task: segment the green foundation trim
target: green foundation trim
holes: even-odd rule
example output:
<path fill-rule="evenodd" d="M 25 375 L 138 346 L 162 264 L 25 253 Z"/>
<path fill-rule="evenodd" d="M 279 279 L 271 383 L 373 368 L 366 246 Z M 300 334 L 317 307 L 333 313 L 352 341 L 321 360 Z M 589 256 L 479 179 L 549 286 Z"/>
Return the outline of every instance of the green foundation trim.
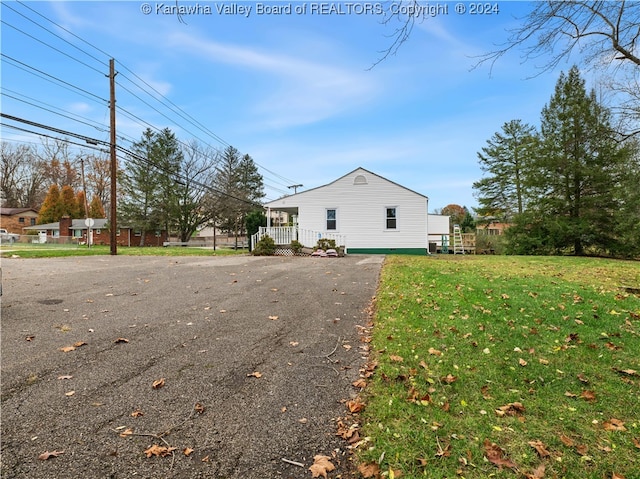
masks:
<path fill-rule="evenodd" d="M 385 254 L 389 255 L 391 254 L 414 255 L 427 255 L 427 248 L 347 248 L 347 254 Z"/>

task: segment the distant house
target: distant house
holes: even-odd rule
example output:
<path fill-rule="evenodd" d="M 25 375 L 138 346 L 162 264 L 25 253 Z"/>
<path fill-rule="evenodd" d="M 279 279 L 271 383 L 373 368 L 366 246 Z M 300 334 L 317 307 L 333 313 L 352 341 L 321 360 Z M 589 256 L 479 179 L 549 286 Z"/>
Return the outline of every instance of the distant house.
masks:
<path fill-rule="evenodd" d="M 35 225 L 38 217 L 38 210 L 31 208 L 0 208 L 0 227 L 7 230 L 10 233 L 19 234 L 23 234 L 23 227 Z"/>
<path fill-rule="evenodd" d="M 26 231 L 38 231 L 40 242 L 55 241 L 62 239 L 85 244 L 87 243 L 87 236 L 90 231 L 91 244 L 100 245 L 110 245 L 110 233 L 107 219 L 93 219 L 93 225 L 90 229 L 85 223 L 86 219 L 72 219 L 68 217 L 63 217 L 60 222 L 51 223 L 31 226 L 23 228 Z M 139 246 L 141 237 L 141 231 L 130 227 L 119 227 L 116 233 L 118 246 Z M 147 246 L 162 246 L 164 241 L 168 239 L 165 229 L 151 232 L 146 232 L 144 244 Z"/>
<path fill-rule="evenodd" d="M 449 216 L 428 215 L 428 197 L 409 189 L 363 168 L 358 168 L 326 185 L 311 189 L 266 203 L 267 218 L 279 217 L 279 213 L 286 214 L 294 226 L 281 228 L 273 227 L 262 228 L 258 235 L 267 234 L 273 237 L 277 244 L 285 244 L 295 239 L 312 248 L 320 237 L 336 240 L 336 244 L 345 246 L 349 253 L 385 253 L 426 254 L 429 250 L 429 242 L 439 242 L 442 234 L 449 234 Z"/>

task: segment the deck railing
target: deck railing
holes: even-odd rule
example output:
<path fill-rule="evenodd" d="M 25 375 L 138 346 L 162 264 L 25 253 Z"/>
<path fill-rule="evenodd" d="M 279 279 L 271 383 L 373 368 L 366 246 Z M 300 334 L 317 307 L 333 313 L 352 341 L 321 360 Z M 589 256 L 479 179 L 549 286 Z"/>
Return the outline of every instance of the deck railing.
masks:
<path fill-rule="evenodd" d="M 264 236 L 270 236 L 274 241 L 276 245 L 290 245 L 293 240 L 300 242 L 304 247 L 313 248 L 317 243 L 319 239 L 324 238 L 335 240 L 337 246 L 344 246 L 346 252 L 346 235 L 331 233 L 323 233 L 311 230 L 301 229 L 295 226 L 286 226 L 282 227 L 260 227 L 258 232 L 253 235 L 251 243 L 252 247 Z"/>

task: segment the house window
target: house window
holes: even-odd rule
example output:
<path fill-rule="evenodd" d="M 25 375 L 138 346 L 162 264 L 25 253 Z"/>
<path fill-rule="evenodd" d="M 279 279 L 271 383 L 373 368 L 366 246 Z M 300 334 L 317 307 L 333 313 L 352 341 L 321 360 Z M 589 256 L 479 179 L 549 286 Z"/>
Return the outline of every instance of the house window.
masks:
<path fill-rule="evenodd" d="M 116 233 L 117 236 L 120 236 L 121 232 L 120 228 L 117 228 Z"/>
<path fill-rule="evenodd" d="M 95 229 L 94 232 L 95 234 L 100 235 L 101 233 L 101 229 Z"/>
<path fill-rule="evenodd" d="M 83 230 L 81 229 L 74 229 L 72 235 L 73 233 L 73 238 L 82 238 L 83 236 Z"/>
<path fill-rule="evenodd" d="M 19 223 L 24 224 L 25 222 L 25 218 L 23 217 L 19 217 Z"/>
<path fill-rule="evenodd" d="M 387 207 L 386 209 L 385 207 L 386 217 L 386 229 L 390 230 L 394 230 L 397 229 L 397 211 L 396 207 Z"/>
<path fill-rule="evenodd" d="M 32 226 L 36 225 L 36 218 L 31 218 L 30 221 L 30 225 Z"/>
<path fill-rule="evenodd" d="M 155 232 L 155 236 L 158 237 L 162 236 L 161 235 L 161 231 L 160 230 L 156 230 Z"/>
<path fill-rule="evenodd" d="M 142 230 L 140 229 L 135 229 L 134 232 L 134 236 L 142 236 Z"/>
<path fill-rule="evenodd" d="M 337 210 L 335 209 L 327 209 L 326 212 L 326 229 L 329 230 L 336 230 L 337 228 Z"/>

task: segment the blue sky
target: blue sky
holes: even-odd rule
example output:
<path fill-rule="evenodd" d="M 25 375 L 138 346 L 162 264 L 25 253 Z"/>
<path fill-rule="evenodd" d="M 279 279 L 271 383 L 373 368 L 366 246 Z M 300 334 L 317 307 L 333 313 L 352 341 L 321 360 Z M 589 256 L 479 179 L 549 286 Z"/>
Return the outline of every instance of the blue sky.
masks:
<path fill-rule="evenodd" d="M 523 64 L 518 52 L 503 57 L 490 72 L 488 65 L 473 69 L 475 58 L 506 39 L 506 29 L 515 27 L 532 5 L 524 2 L 497 2 L 499 13 L 488 15 L 456 14 L 454 2 L 428 2 L 441 7 L 440 14 L 417 23 L 408 41 L 393 55 L 371 68 L 391 44 L 393 31 L 399 23 L 380 14 L 335 14 L 335 9 L 347 10 L 347 3 L 282 1 L 276 5 L 291 5 L 292 14 L 258 14 L 258 2 L 182 1 L 178 4 L 199 9 L 199 14 L 179 16 L 161 13 L 163 7 L 176 5 L 173 0 L 149 3 L 152 13 L 142 14 L 143 2 L 108 1 L 2 2 L 2 112 L 108 141 L 108 133 L 28 104 L 26 100 L 108 126 L 108 59 L 116 58 L 118 107 L 159 128 L 169 127 L 185 142 L 195 137 L 220 150 L 229 144 L 253 157 L 265 179 L 268 200 L 293 192 L 288 185 L 303 184 L 302 190 L 326 184 L 360 166 L 430 197 L 429 211 L 454 203 L 471 207 L 477 205 L 471 186 L 481 175 L 476 154 L 505 122 L 518 118 L 537 126 L 541 110 L 552 94 L 560 70 L 538 74 L 533 63 Z M 199 130 L 134 85 L 130 80 L 149 91 L 148 84 L 215 135 Z M 138 140 L 147 125 L 129 116 L 118 114 L 118 134 Z M 39 141 L 3 128 L 3 139 Z M 250 15 L 217 12 L 221 7 L 251 9 Z M 83 90 L 62 87 L 44 78 L 57 77 Z M 334 13 L 309 13 L 321 3 L 334 7 Z M 29 19 L 41 24 L 78 48 L 43 30 Z M 390 4 L 370 2 L 373 9 L 387 9 Z M 306 5 L 306 14 L 294 12 Z M 39 77 L 30 67 L 40 70 Z"/>

